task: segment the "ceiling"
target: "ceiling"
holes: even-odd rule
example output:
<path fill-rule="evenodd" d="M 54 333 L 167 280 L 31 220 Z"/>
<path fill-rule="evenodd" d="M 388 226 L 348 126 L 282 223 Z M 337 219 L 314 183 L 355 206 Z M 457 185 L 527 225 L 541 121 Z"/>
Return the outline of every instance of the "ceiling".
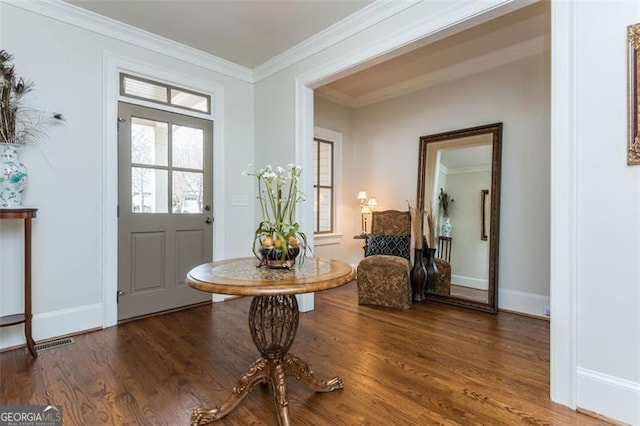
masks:
<path fill-rule="evenodd" d="M 68 3 L 178 42 L 245 67 L 254 68 L 336 23 L 373 2 L 373 0 L 287 0 L 281 1 L 263 0 L 67 0 Z"/>
<path fill-rule="evenodd" d="M 316 90 L 318 95 L 334 101 L 355 108 L 439 84 L 522 59 L 537 54 L 549 51 L 550 37 L 550 8 L 548 2 L 539 2 L 502 16 L 429 44 L 415 48 L 406 53 L 326 85 Z"/>
<path fill-rule="evenodd" d="M 373 5 L 374 0 L 195 0 L 66 0 L 74 5 L 175 41 L 245 67 L 254 69 L 355 13 Z M 548 51 L 550 41 L 550 2 L 541 1 L 426 45 L 423 41 L 403 49 L 404 53 L 316 89 L 317 95 L 352 108 L 356 108 L 456 79 Z"/>

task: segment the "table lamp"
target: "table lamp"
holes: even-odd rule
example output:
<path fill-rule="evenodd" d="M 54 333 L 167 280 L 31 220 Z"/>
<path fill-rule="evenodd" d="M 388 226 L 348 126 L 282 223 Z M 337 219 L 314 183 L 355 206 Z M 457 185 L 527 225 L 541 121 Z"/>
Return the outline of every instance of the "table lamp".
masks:
<path fill-rule="evenodd" d="M 368 206 L 364 203 L 368 198 L 367 192 L 363 190 L 360 190 L 357 197 L 360 203 L 361 219 L 361 235 L 366 235 L 366 221 L 365 214 L 369 212 L 364 210 L 368 210 Z"/>

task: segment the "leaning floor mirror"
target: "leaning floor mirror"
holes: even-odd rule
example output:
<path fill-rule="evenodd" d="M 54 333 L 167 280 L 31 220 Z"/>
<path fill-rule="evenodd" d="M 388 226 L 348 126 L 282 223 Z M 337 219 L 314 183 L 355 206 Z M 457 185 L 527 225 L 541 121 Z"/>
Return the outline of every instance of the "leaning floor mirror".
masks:
<path fill-rule="evenodd" d="M 425 296 L 429 299 L 495 313 L 498 306 L 498 264 L 502 122 L 420 137 L 417 204 L 418 211 L 425 211 L 424 232 L 429 247 L 437 249 L 435 263 L 438 270 L 437 280 L 427 284 Z"/>

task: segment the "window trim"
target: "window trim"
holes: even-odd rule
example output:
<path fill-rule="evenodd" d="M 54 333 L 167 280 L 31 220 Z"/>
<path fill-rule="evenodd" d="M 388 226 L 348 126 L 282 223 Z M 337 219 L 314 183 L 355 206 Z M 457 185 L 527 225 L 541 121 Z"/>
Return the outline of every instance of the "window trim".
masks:
<path fill-rule="evenodd" d="M 339 201 L 341 198 L 342 176 L 342 133 L 319 127 L 314 127 L 314 140 L 317 139 L 328 141 L 333 143 L 333 207 L 333 233 L 315 233 L 315 222 L 314 225 L 314 246 L 320 246 L 341 243 L 342 238 L 340 218 L 341 216 L 341 207 Z"/>

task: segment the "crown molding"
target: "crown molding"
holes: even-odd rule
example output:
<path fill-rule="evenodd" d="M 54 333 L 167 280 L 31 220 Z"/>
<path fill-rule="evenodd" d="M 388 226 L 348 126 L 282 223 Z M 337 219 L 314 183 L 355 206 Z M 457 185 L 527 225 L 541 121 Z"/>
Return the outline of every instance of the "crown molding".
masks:
<path fill-rule="evenodd" d="M 98 34 L 139 47 L 195 65 L 248 82 L 253 83 L 253 73 L 250 69 L 218 57 L 121 22 L 114 20 L 59 0 L 0 0 L 0 2 L 35 13 Z"/>
<path fill-rule="evenodd" d="M 547 36 L 540 36 L 505 48 L 493 51 L 415 78 L 356 97 L 350 96 L 331 88 L 316 90 L 318 95 L 329 100 L 354 109 L 397 97 L 452 81 L 545 52 L 549 50 L 549 41 Z"/>
<path fill-rule="evenodd" d="M 477 166 L 470 166 L 462 167 L 448 168 L 448 175 L 454 175 L 465 174 L 485 172 L 491 172 L 491 165 L 481 165 Z"/>
<path fill-rule="evenodd" d="M 354 97 L 337 90 L 330 87 L 323 87 L 315 90 L 315 95 L 328 100 L 347 107 L 355 108 L 356 102 L 356 97 Z"/>
<path fill-rule="evenodd" d="M 256 82 L 284 69 L 344 40 L 418 3 L 423 0 L 406 0 L 398 1 L 377 0 L 313 36 L 259 65 L 253 71 L 254 81 Z"/>

